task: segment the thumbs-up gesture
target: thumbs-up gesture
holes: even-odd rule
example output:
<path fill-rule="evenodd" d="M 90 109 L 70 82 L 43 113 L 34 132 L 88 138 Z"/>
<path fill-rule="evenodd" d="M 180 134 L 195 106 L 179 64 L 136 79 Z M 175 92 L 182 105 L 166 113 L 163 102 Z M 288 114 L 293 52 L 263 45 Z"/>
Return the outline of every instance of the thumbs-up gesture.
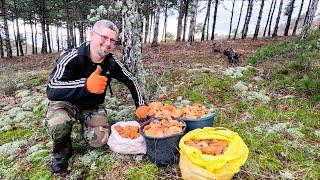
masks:
<path fill-rule="evenodd" d="M 89 92 L 96 94 L 102 94 L 105 90 L 107 82 L 107 77 L 100 75 L 102 71 L 102 68 L 98 65 L 96 69 L 88 78 L 86 83 L 86 87 Z"/>

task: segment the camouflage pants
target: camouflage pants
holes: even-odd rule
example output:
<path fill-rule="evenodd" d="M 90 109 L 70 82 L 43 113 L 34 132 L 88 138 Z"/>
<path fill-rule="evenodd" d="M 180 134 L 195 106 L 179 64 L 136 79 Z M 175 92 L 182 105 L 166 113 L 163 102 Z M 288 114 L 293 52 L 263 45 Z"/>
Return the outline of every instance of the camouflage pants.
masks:
<path fill-rule="evenodd" d="M 47 114 L 46 122 L 45 122 L 48 132 L 51 137 L 53 141 L 53 149 L 54 153 L 63 151 L 65 149 L 71 148 L 71 137 L 70 139 L 73 124 L 76 122 L 80 122 L 82 124 L 83 130 L 81 133 L 86 141 L 90 146 L 96 147 L 100 147 L 104 146 L 107 142 L 109 134 L 109 125 L 107 119 L 106 112 L 102 105 L 99 106 L 93 109 L 79 109 L 75 106 L 68 102 L 60 101 L 55 101 L 49 103 Z"/>

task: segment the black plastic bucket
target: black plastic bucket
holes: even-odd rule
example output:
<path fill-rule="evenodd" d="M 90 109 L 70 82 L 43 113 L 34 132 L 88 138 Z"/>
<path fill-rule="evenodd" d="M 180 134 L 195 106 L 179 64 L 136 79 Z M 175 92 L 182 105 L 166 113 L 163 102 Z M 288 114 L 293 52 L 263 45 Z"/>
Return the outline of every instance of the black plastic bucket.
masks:
<path fill-rule="evenodd" d="M 182 120 L 176 120 L 181 122 L 185 125 L 183 128 L 181 133 L 173 135 L 166 137 L 150 137 L 146 135 L 143 131 L 143 129 L 146 125 L 150 124 L 150 122 L 141 127 L 140 128 L 140 133 L 145 139 L 146 144 L 147 148 L 147 155 L 150 161 L 158 166 L 162 167 L 167 166 L 173 164 L 177 164 L 179 161 L 180 154 L 178 149 L 179 145 L 178 145 L 180 140 L 184 134 L 185 133 L 186 125 Z"/>
<path fill-rule="evenodd" d="M 185 119 L 181 118 L 186 124 L 187 125 L 186 132 L 192 131 L 192 130 L 205 127 L 213 127 L 213 126 L 215 122 L 215 118 L 217 115 L 217 111 L 216 111 L 211 114 L 201 118 L 195 119 Z"/>

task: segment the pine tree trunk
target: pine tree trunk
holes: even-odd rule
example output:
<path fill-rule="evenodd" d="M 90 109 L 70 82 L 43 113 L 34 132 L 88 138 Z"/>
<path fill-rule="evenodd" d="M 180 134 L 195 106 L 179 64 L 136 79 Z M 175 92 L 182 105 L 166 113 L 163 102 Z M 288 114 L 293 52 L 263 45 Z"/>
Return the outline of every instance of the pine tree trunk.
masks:
<path fill-rule="evenodd" d="M 149 45 L 151 40 L 152 29 L 154 25 L 154 21 L 153 23 L 154 18 L 152 17 L 154 17 L 154 13 L 152 12 L 151 13 L 150 20 L 150 24 L 148 38 Z"/>
<path fill-rule="evenodd" d="M 276 37 L 277 35 L 279 24 L 282 11 L 283 1 L 284 0 L 281 0 L 280 3 L 279 7 L 278 14 L 276 21 L 276 22 L 273 33 L 272 32 L 272 37 Z"/>
<path fill-rule="evenodd" d="M 191 16 L 189 29 L 188 40 L 188 44 L 191 45 L 193 41 L 194 33 L 196 22 L 197 10 L 198 0 L 193 0 L 192 7 Z"/>
<path fill-rule="evenodd" d="M 36 29 L 37 25 L 37 21 L 35 20 L 34 26 L 35 28 L 35 54 L 39 53 L 38 52 L 37 43 L 37 27 Z"/>
<path fill-rule="evenodd" d="M 289 7 L 288 17 L 285 29 L 284 36 L 288 36 L 289 31 L 291 22 L 292 12 L 293 12 L 294 4 L 295 0 L 292 0 L 292 1 Z"/>
<path fill-rule="evenodd" d="M 32 54 L 35 54 L 35 50 L 34 37 L 33 26 L 31 14 L 30 15 L 30 19 L 29 20 L 31 31 L 32 46 Z"/>
<path fill-rule="evenodd" d="M 142 2 L 139 0 L 127 0 L 125 2 L 128 10 L 122 13 L 124 20 L 124 41 L 123 58 L 123 62 L 128 69 L 130 71 L 134 74 L 137 74 L 137 78 L 142 89 L 142 93 L 145 97 L 147 101 L 149 97 L 149 92 L 147 91 L 147 87 L 146 72 L 143 66 L 142 59 L 142 32 L 143 32 L 141 12 Z M 131 17 L 129 22 L 129 17 Z"/>
<path fill-rule="evenodd" d="M 235 1 L 236 0 L 233 0 L 233 4 L 231 14 L 230 23 L 229 32 L 228 39 L 232 39 L 231 38 L 232 24 L 234 11 Z"/>
<path fill-rule="evenodd" d="M 276 4 L 276 1 L 274 0 L 272 0 L 269 11 L 268 16 L 265 27 L 263 35 L 263 37 L 265 37 L 268 25 L 269 25 L 269 22 L 270 18 L 273 5 L 274 4 Z"/>
<path fill-rule="evenodd" d="M 149 32 L 148 29 L 149 31 L 149 16 L 150 18 L 149 14 L 147 14 L 145 20 L 146 18 L 145 28 L 144 43 L 147 43 L 147 40 Z"/>
<path fill-rule="evenodd" d="M 61 39 L 60 39 L 60 42 L 61 42 L 61 50 L 64 50 L 65 48 L 64 48 L 64 42 L 63 42 L 64 40 L 63 40 L 63 34 L 62 34 L 62 30 L 60 31 L 60 37 Z M 63 28 L 62 28 L 63 29 Z"/>
<path fill-rule="evenodd" d="M 15 24 L 13 14 L 12 15 L 12 26 L 14 37 L 15 44 L 16 50 L 16 55 L 19 56 L 20 55 L 19 52 L 19 44 L 17 40 L 16 32 L 14 24 Z"/>
<path fill-rule="evenodd" d="M 83 22 L 80 20 L 78 27 L 79 35 L 79 45 L 80 45 L 84 42 L 83 27 Z"/>
<path fill-rule="evenodd" d="M 160 0 L 156 0 L 156 8 L 155 23 L 153 38 L 153 40 L 151 46 L 152 47 L 157 47 L 158 45 L 158 39 L 159 27 L 160 11 Z"/>
<path fill-rule="evenodd" d="M 262 0 L 261 3 L 260 9 L 257 22 L 256 28 L 254 34 L 253 39 L 257 39 L 258 37 L 260 26 L 262 16 L 264 5 L 264 0 Z"/>
<path fill-rule="evenodd" d="M 178 17 L 177 33 L 177 36 L 176 41 L 181 41 L 182 27 L 182 22 L 184 14 L 184 0 L 180 0 L 179 12 Z"/>
<path fill-rule="evenodd" d="M 166 42 L 166 38 L 167 26 L 167 20 L 168 16 L 167 12 L 168 8 L 166 0 L 165 2 L 165 16 L 163 34 L 163 41 Z"/>
<path fill-rule="evenodd" d="M 309 12 L 306 18 L 305 28 L 304 29 L 301 34 L 301 38 L 302 40 L 307 38 L 309 35 L 310 28 L 312 23 L 317 10 L 318 5 L 319 1 L 320 0 L 313 0 L 310 6 Z"/>
<path fill-rule="evenodd" d="M 74 22 L 73 25 L 73 29 L 72 33 L 73 31 L 73 36 L 74 42 L 73 43 L 73 47 L 76 47 L 77 45 L 76 31 L 76 26 Z"/>
<path fill-rule="evenodd" d="M 3 58 L 4 58 L 4 53 L 3 44 L 3 40 L 0 32 L 0 57 Z"/>
<path fill-rule="evenodd" d="M 212 29 L 211 40 L 214 40 L 215 28 L 216 22 L 217 12 L 219 0 L 215 0 L 215 6 L 214 10 L 213 23 Z"/>
<path fill-rule="evenodd" d="M 210 14 L 211 4 L 212 0 L 208 0 L 207 12 L 206 13 L 205 19 L 202 30 L 201 41 L 204 41 L 205 37 L 205 30 L 208 23 L 209 25 L 208 18 Z"/>
<path fill-rule="evenodd" d="M 301 3 L 300 8 L 297 19 L 296 20 L 292 35 L 295 36 L 296 34 L 297 27 L 299 22 L 302 10 L 304 2 L 304 0 L 302 0 Z"/>
<path fill-rule="evenodd" d="M 241 8 L 240 9 L 240 13 L 237 25 L 233 39 L 237 39 L 236 38 L 238 31 L 238 30 L 240 23 L 242 15 L 242 11 L 244 3 L 244 0 L 242 0 Z"/>
<path fill-rule="evenodd" d="M 306 12 L 304 21 L 303 26 L 305 26 L 306 20 L 309 13 L 310 7 L 311 4 L 313 0 L 309 0 L 308 9 L 307 7 L 307 12 Z"/>
<path fill-rule="evenodd" d="M 50 32 L 48 19 L 46 16 L 45 20 L 46 18 L 45 23 L 46 21 L 46 27 L 47 41 L 49 49 L 49 53 L 52 53 L 51 40 L 50 36 Z"/>
<path fill-rule="evenodd" d="M 190 1 L 189 0 L 185 0 L 185 4 L 184 8 L 185 6 L 184 13 L 184 21 L 183 30 L 183 34 L 182 41 L 185 41 L 186 33 L 187 24 L 188 14 L 189 5 Z"/>
<path fill-rule="evenodd" d="M 52 51 L 54 51 L 53 41 L 52 30 L 51 28 L 50 30 L 50 35 L 51 43 Z"/>
<path fill-rule="evenodd" d="M 85 23 L 83 29 L 84 33 L 83 31 L 84 37 L 84 42 L 88 41 L 86 39 L 86 28 L 87 28 Z"/>
<path fill-rule="evenodd" d="M 17 40 L 19 48 L 17 47 L 18 50 L 20 50 L 20 55 L 23 56 L 24 56 L 24 54 L 22 44 L 22 40 L 21 40 L 19 27 L 18 20 L 18 14 L 16 0 L 12 1 L 14 2 L 14 7 L 16 22 L 17 38 Z"/>
<path fill-rule="evenodd" d="M 26 34 L 26 22 L 24 21 L 23 25 L 24 23 L 24 32 L 25 46 L 25 54 L 27 54 L 27 48 L 28 46 Z"/>
<path fill-rule="evenodd" d="M 206 36 L 206 40 L 210 39 L 209 38 L 209 34 L 210 20 L 210 15 L 211 7 L 207 18 L 207 25 Z M 211 3 L 212 5 L 212 0 Z M 210 6 L 211 6 L 211 5 L 210 4 Z"/>
<path fill-rule="evenodd" d="M 58 47 L 57 51 L 60 51 L 60 47 L 59 36 L 59 27 L 60 26 L 56 25 L 56 37 L 57 49 Z"/>
<path fill-rule="evenodd" d="M 73 23 L 71 17 L 72 19 L 72 13 L 71 0 L 67 0 L 66 2 L 67 23 L 67 48 L 70 49 L 74 47 L 73 42 L 74 44 L 73 31 Z"/>
<path fill-rule="evenodd" d="M 248 9 L 246 18 L 244 26 L 242 33 L 242 37 L 240 38 L 245 39 L 247 36 L 248 30 L 251 17 L 252 14 L 253 4 L 254 1 L 253 0 L 249 0 Z"/>
<path fill-rule="evenodd" d="M 42 34 L 42 44 L 41 53 L 47 53 L 47 41 L 46 37 L 45 22 L 45 3 L 44 5 L 45 1 L 43 0 L 42 1 L 42 3 L 40 3 L 40 19 Z"/>
<path fill-rule="evenodd" d="M 268 36 L 272 35 L 271 34 L 271 29 L 273 17 L 276 6 L 277 2 L 276 4 L 276 1 L 275 1 L 271 15 L 271 17 L 269 23 Z"/>
<path fill-rule="evenodd" d="M 7 57 L 11 58 L 13 57 L 12 52 L 12 48 L 9 35 L 9 31 L 8 24 L 7 19 L 8 21 L 7 12 L 7 6 L 5 0 L 1 0 L 0 3 L 1 1 L 1 11 L 3 18 L 4 26 L 5 40 L 4 38 L 5 44 L 6 49 Z"/>

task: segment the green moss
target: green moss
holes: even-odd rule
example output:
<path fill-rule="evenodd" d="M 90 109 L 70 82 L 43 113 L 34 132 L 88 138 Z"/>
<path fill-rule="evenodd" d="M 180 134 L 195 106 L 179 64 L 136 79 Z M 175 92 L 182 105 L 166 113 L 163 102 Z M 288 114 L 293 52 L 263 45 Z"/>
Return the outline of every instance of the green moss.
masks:
<path fill-rule="evenodd" d="M 39 75 L 37 76 L 33 79 L 32 80 L 33 85 L 37 86 L 40 85 L 45 82 L 46 79 L 44 79 L 46 78 L 40 75 Z"/>
<path fill-rule="evenodd" d="M 252 68 L 248 68 L 248 69 L 242 72 L 243 76 L 239 78 L 239 80 L 247 82 L 251 80 L 254 76 L 258 75 L 258 71 L 254 68 L 250 67 Z"/>
<path fill-rule="evenodd" d="M 158 168 L 153 164 L 144 164 L 140 166 L 142 167 L 136 168 L 131 167 L 127 172 L 127 178 L 131 180 L 147 180 L 156 179 L 157 177 Z"/>
<path fill-rule="evenodd" d="M 27 139 L 32 136 L 33 132 L 33 131 L 29 129 L 25 129 L 20 127 L 13 130 L 9 131 L 8 131 L 4 133 L 0 134 L 0 144 L 4 144 L 9 142 L 12 141 Z"/>
<path fill-rule="evenodd" d="M 248 107 L 249 105 L 243 102 L 238 102 L 235 104 L 235 108 L 236 108 L 241 111 L 243 111 L 247 109 L 248 109 Z"/>
<path fill-rule="evenodd" d="M 188 99 L 189 99 L 194 102 L 199 103 L 203 103 L 203 98 L 200 93 L 199 93 L 194 90 L 190 90 L 188 93 Z"/>
<path fill-rule="evenodd" d="M 248 60 L 248 64 L 254 64 L 260 61 L 267 59 L 267 58 L 281 55 L 286 54 L 289 52 L 294 50 L 294 48 L 295 42 L 283 41 L 275 44 L 266 45 L 266 46 L 261 48 L 257 51 L 255 53 L 251 54 Z"/>

